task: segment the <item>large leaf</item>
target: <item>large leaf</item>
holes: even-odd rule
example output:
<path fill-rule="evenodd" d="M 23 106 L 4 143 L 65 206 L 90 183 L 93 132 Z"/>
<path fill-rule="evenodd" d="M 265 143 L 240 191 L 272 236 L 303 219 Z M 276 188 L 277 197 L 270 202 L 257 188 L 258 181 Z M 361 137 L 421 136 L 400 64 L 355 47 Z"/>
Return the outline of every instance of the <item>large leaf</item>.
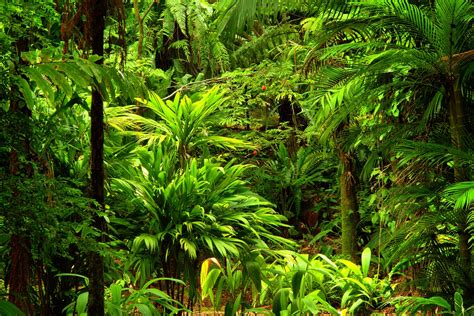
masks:
<path fill-rule="evenodd" d="M 34 105 L 34 95 L 29 85 L 26 80 L 20 77 L 16 79 L 18 80 L 18 86 L 23 95 L 25 102 L 28 108 L 28 109 L 32 110 Z"/>
<path fill-rule="evenodd" d="M 260 266 L 258 262 L 254 261 L 246 261 L 245 264 L 246 271 L 248 275 L 252 281 L 258 291 L 260 292 L 262 287 L 261 272 Z"/>
<path fill-rule="evenodd" d="M 24 316 L 25 314 L 15 305 L 7 301 L 0 301 L 0 315 L 9 316 Z"/>
<path fill-rule="evenodd" d="M 362 275 L 365 277 L 367 277 L 370 266 L 371 258 L 371 249 L 367 247 L 367 248 L 364 249 L 361 256 L 361 261 Z"/>

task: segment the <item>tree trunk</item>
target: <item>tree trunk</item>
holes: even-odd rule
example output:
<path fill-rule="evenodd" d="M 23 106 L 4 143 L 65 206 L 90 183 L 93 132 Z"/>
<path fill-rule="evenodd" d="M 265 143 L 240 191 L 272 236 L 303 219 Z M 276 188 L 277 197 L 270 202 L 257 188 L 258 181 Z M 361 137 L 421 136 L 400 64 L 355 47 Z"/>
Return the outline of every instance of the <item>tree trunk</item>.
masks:
<path fill-rule="evenodd" d="M 159 4 L 159 0 L 153 0 L 153 1 L 141 17 L 140 13 L 138 1 L 139 0 L 133 0 L 133 4 L 135 17 L 137 21 L 139 30 L 138 44 L 137 53 L 137 59 L 141 59 L 142 57 L 143 48 L 144 34 L 144 21 L 146 17 L 153 7 L 155 3 Z"/>
<path fill-rule="evenodd" d="M 91 118 L 91 183 L 90 187 L 91 197 L 97 201 L 102 209 L 104 206 L 104 177 L 103 154 L 104 133 L 103 124 L 103 100 L 98 90 L 92 87 Z M 91 251 L 88 256 L 89 297 L 88 304 L 88 315 L 100 316 L 104 314 L 104 266 L 103 257 L 96 251 Z M 104 37 L 106 10 L 106 0 L 87 0 L 88 26 L 90 37 L 90 43 L 92 47 L 92 53 L 102 57 L 104 52 Z M 106 223 L 102 217 L 96 215 L 94 218 L 94 227 L 104 232 L 106 228 Z M 97 63 L 102 64 L 104 60 L 100 59 Z M 101 236 L 98 241 L 100 242 L 105 239 Z"/>
<path fill-rule="evenodd" d="M 31 266 L 32 258 L 30 244 L 30 240 L 28 236 L 19 234 L 13 234 L 10 239 L 10 252 L 11 266 L 8 277 L 8 285 L 9 289 L 8 296 L 8 300 L 15 305 L 27 315 L 31 315 L 35 312 L 30 299 L 31 279 Z M 29 134 L 24 139 L 18 138 L 18 142 L 15 147 L 11 150 L 9 157 L 9 171 L 12 176 L 19 175 L 22 171 L 27 178 L 33 176 L 33 169 L 30 163 L 22 164 L 22 160 L 30 161 L 30 151 Z M 31 117 L 31 110 L 25 105 L 21 106 L 19 96 L 20 92 L 16 86 L 12 86 L 10 97 L 10 112 L 15 113 L 23 117 L 27 118 Z M 16 41 L 15 45 L 18 61 L 15 65 L 15 69 L 19 65 L 24 65 L 27 63 L 21 59 L 21 53 L 28 51 L 28 39 L 21 38 Z"/>
<path fill-rule="evenodd" d="M 29 239 L 25 236 L 19 235 L 13 235 L 10 242 L 11 252 L 11 269 L 9 275 L 9 301 L 14 304 L 27 315 L 33 315 L 33 307 L 30 301 L 29 293 L 31 281 L 31 255 Z"/>
<path fill-rule="evenodd" d="M 139 30 L 138 44 L 137 53 L 137 58 L 139 61 L 142 57 L 143 43 L 144 35 L 143 20 L 141 16 L 140 15 L 139 9 L 138 0 L 133 0 L 134 11 L 135 17 L 137 21 Z"/>
<path fill-rule="evenodd" d="M 465 138 L 464 109 L 463 111 L 462 96 L 458 82 L 452 81 L 448 90 L 448 95 L 449 119 L 452 143 L 454 147 L 460 150 L 464 150 Z M 464 213 L 461 221 L 458 225 L 459 233 L 459 246 L 460 264 L 469 286 L 472 287 L 471 273 L 472 271 L 472 259 L 471 250 L 469 246 L 469 239 L 470 235 L 467 231 L 468 224 L 467 213 Z M 454 162 L 454 181 L 459 182 L 468 180 L 468 171 L 455 157 Z"/>
<path fill-rule="evenodd" d="M 341 225 L 342 235 L 341 239 L 342 245 L 342 255 L 350 256 L 353 261 L 357 261 L 356 251 L 357 253 L 357 235 L 356 230 L 359 219 L 359 215 L 357 197 L 357 178 L 355 172 L 355 166 L 353 157 L 348 153 L 341 149 L 339 149 L 339 157 L 342 168 L 340 179 L 340 193 L 341 199 L 340 203 L 341 211 Z"/>

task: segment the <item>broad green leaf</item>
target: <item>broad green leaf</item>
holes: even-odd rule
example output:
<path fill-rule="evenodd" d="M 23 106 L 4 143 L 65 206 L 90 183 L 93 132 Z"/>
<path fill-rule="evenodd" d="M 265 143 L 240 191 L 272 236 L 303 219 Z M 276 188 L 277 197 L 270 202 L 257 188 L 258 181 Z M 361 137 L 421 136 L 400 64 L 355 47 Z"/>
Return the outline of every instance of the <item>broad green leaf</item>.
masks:
<path fill-rule="evenodd" d="M 54 105 L 54 92 L 50 82 L 47 79 L 38 69 L 34 67 L 31 67 L 26 70 L 27 75 L 33 80 L 35 81 L 38 87 L 43 93 L 47 99 L 50 104 L 50 105 Z"/>
<path fill-rule="evenodd" d="M 24 316 L 25 314 L 15 305 L 7 301 L 0 301 L 0 315 L 11 316 Z"/>
<path fill-rule="evenodd" d="M 245 264 L 246 270 L 253 283 L 256 287 L 258 292 L 260 292 L 262 287 L 260 266 L 257 262 L 253 261 L 246 261 Z"/>
<path fill-rule="evenodd" d="M 49 64 L 38 65 L 40 71 L 46 75 L 58 88 L 58 90 L 66 94 L 67 97 L 71 97 L 73 92 L 71 85 L 63 74 L 63 73 L 59 72 L 53 65 Z"/>
<path fill-rule="evenodd" d="M 458 290 L 454 295 L 455 314 L 458 315 L 464 315 L 464 311 L 463 298 L 460 292 Z"/>
<path fill-rule="evenodd" d="M 450 311 L 451 309 L 451 304 L 443 298 L 438 296 L 434 296 L 427 299 L 427 301 L 431 304 L 439 306 L 445 308 Z"/>
<path fill-rule="evenodd" d="M 234 304 L 233 305 L 232 311 L 232 315 L 237 315 L 237 313 L 239 309 L 241 303 L 241 299 L 242 293 L 239 293 L 239 294 L 235 300 Z"/>
<path fill-rule="evenodd" d="M 352 272 L 357 275 L 362 275 L 360 267 L 354 263 L 348 260 L 343 259 L 339 259 L 338 262 L 342 263 Z"/>
<path fill-rule="evenodd" d="M 367 277 L 370 266 L 371 258 L 371 249 L 367 247 L 367 248 L 364 249 L 361 256 L 361 261 L 362 273 L 364 277 Z"/>
<path fill-rule="evenodd" d="M 89 293 L 88 292 L 84 292 L 79 295 L 77 299 L 76 310 L 77 313 L 82 314 L 87 312 L 87 306 Z"/>
<path fill-rule="evenodd" d="M 351 300 L 352 289 L 349 289 L 345 291 L 342 297 L 341 302 L 341 308 L 345 308 L 346 307 L 346 303 L 347 303 L 350 298 Z"/>
<path fill-rule="evenodd" d="M 364 300 L 363 300 L 359 298 L 355 303 L 353 303 L 349 309 L 349 313 L 352 314 L 354 314 L 360 306 L 360 305 L 364 303 Z"/>
<path fill-rule="evenodd" d="M 78 65 L 70 63 L 62 63 L 59 65 L 59 69 L 64 72 L 66 76 L 74 82 L 80 87 L 83 88 L 87 88 L 90 84 L 91 86 L 92 81 L 91 77 L 81 70 Z"/>
<path fill-rule="evenodd" d="M 29 85 L 26 80 L 20 77 L 17 78 L 18 81 L 18 85 L 19 89 L 22 93 L 28 109 L 33 110 L 34 104 L 34 95 Z"/>
<path fill-rule="evenodd" d="M 110 286 L 110 290 L 112 301 L 112 303 L 116 305 L 120 305 L 121 298 L 122 286 L 118 284 L 111 284 Z"/>
<path fill-rule="evenodd" d="M 333 315 L 337 315 L 339 314 L 337 309 L 331 306 L 325 299 L 320 296 L 321 293 L 320 290 L 316 290 L 306 296 L 307 299 L 311 298 L 311 299 L 316 301 L 319 302 L 324 310 L 329 312 Z"/>
<path fill-rule="evenodd" d="M 211 294 L 216 282 L 219 277 L 221 273 L 221 269 L 212 269 L 207 275 L 205 279 L 204 283 L 201 283 L 202 295 L 202 299 L 206 298 L 207 296 Z"/>
<path fill-rule="evenodd" d="M 293 296 L 294 298 L 298 297 L 300 290 L 302 286 L 302 281 L 305 274 L 305 271 L 301 270 L 299 270 L 293 275 L 291 283 L 292 285 Z"/>
<path fill-rule="evenodd" d="M 289 301 L 288 301 L 290 289 L 288 288 L 282 288 L 277 291 L 277 292 L 274 297 L 273 302 L 272 310 L 275 315 L 280 315 L 282 311 L 287 310 L 288 305 Z"/>
<path fill-rule="evenodd" d="M 142 304 L 134 304 L 134 306 L 138 309 L 142 316 L 153 316 L 153 314 L 151 310 L 148 305 Z"/>

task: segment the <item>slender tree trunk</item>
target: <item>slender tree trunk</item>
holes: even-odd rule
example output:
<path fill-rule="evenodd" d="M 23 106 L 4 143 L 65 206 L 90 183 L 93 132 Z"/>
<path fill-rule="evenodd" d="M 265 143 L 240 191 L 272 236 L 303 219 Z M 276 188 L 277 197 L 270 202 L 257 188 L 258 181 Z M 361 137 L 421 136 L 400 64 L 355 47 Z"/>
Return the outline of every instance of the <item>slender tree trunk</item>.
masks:
<path fill-rule="evenodd" d="M 139 30 L 138 44 L 137 53 L 137 59 L 141 59 L 142 57 L 143 43 L 144 35 L 143 20 L 140 14 L 138 0 L 133 0 L 133 4 L 135 17 L 136 18 Z"/>
<path fill-rule="evenodd" d="M 137 21 L 139 30 L 138 44 L 137 53 L 137 59 L 141 59 L 142 57 L 143 48 L 144 34 L 144 21 L 146 17 L 151 10 L 153 6 L 155 3 L 159 4 L 159 0 L 154 0 L 149 6 L 142 16 L 140 13 L 138 1 L 139 0 L 133 0 L 133 4 L 135 17 Z"/>
<path fill-rule="evenodd" d="M 27 315 L 31 315 L 35 312 L 30 299 L 31 282 L 32 278 L 31 273 L 31 267 L 32 257 L 29 236 L 22 234 L 13 234 L 10 239 L 10 252 L 11 266 L 8 277 L 8 285 L 9 287 L 8 300 L 17 306 Z M 29 134 L 23 139 L 18 138 L 18 144 L 11 150 L 9 158 L 9 171 L 12 176 L 19 175 L 22 171 L 28 177 L 33 176 L 33 167 L 28 163 L 25 165 L 21 163 L 20 155 L 29 162 L 30 151 Z M 10 112 L 15 113 L 23 117 L 31 118 L 31 111 L 26 105 L 20 106 L 19 93 L 17 87 L 12 87 L 10 98 Z M 18 62 L 15 66 L 26 64 L 21 58 L 21 53 L 28 50 L 28 39 L 21 38 L 17 40 L 15 44 Z"/>
<path fill-rule="evenodd" d="M 464 111 L 462 101 L 462 97 L 459 85 L 459 83 L 454 81 L 450 85 L 448 91 L 449 105 L 449 119 L 451 134 L 451 139 L 454 147 L 461 150 L 464 150 L 465 136 Z M 471 288 L 473 286 L 471 277 L 472 267 L 472 256 L 469 241 L 470 235 L 467 230 L 468 224 L 467 213 L 462 216 L 463 218 L 458 227 L 459 229 L 459 241 L 460 261 L 463 272 Z M 456 158 L 454 161 L 454 176 L 455 182 L 465 181 L 468 180 L 468 172 L 466 167 L 462 166 Z"/>
<path fill-rule="evenodd" d="M 103 153 L 104 134 L 103 121 L 103 101 L 99 91 L 92 87 L 91 118 L 91 186 L 90 184 L 91 197 L 96 200 L 100 207 L 104 207 L 104 176 Z M 88 308 L 88 315 L 100 316 L 104 314 L 104 263 L 103 258 L 97 251 L 91 251 L 88 256 L 89 295 Z M 87 0 L 88 25 L 90 37 L 90 43 L 92 47 L 92 53 L 102 57 L 104 53 L 104 37 L 106 10 L 106 0 Z M 94 219 L 94 226 L 101 231 L 104 232 L 106 228 L 106 224 L 103 218 L 96 215 Z M 102 64 L 104 60 L 100 59 L 97 63 Z M 103 236 L 99 241 L 103 241 Z"/>
<path fill-rule="evenodd" d="M 355 169 L 354 158 L 348 153 L 341 149 L 339 149 L 339 157 L 342 168 L 340 179 L 340 192 L 341 222 L 342 238 L 341 236 L 342 246 L 342 255 L 350 256 L 353 261 L 357 261 L 356 251 L 357 253 L 357 235 L 356 230 L 359 219 L 359 214 L 357 198 L 357 177 L 355 173 Z"/>

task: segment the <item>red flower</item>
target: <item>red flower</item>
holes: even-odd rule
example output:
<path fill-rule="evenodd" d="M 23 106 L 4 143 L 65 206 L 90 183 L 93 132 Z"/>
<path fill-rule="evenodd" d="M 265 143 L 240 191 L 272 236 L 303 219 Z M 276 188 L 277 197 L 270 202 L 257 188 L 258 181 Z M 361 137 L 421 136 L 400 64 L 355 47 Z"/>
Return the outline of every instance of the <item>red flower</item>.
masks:
<path fill-rule="evenodd" d="M 256 151 L 258 150 L 254 150 L 252 153 L 253 156 L 256 156 L 258 152 Z"/>
<path fill-rule="evenodd" d="M 262 85 L 262 91 L 266 91 L 267 88 L 266 85 Z"/>

